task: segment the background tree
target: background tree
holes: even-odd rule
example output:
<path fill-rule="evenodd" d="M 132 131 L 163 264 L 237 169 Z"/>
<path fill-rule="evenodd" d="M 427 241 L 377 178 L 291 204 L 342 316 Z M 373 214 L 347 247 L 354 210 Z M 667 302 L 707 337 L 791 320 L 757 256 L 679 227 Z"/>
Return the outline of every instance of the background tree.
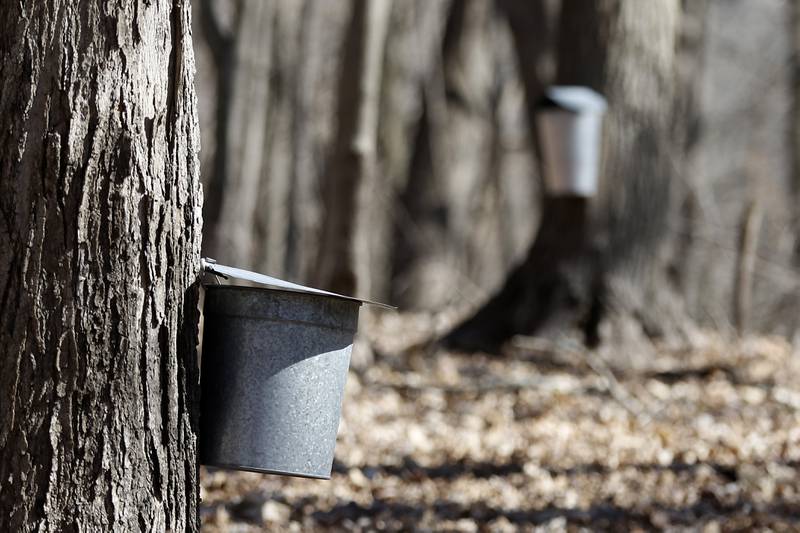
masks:
<path fill-rule="evenodd" d="M 335 95 L 329 88 L 338 75 L 340 42 L 349 17 L 348 4 L 295 1 L 251 1 L 217 2 L 207 0 L 195 3 L 198 39 L 198 66 L 202 90 L 200 102 L 203 141 L 202 162 L 206 197 L 204 211 L 204 254 L 242 266 L 308 282 L 315 264 L 321 207 L 319 193 L 322 154 L 326 154 L 334 125 Z"/>
<path fill-rule="evenodd" d="M 322 200 L 325 216 L 315 277 L 315 283 L 337 292 L 352 294 L 356 288 L 356 275 L 354 249 L 359 191 L 370 180 L 376 179 L 376 156 L 378 113 L 384 50 L 391 6 L 390 0 L 355 0 L 345 43 L 338 93 L 337 132 L 322 186 Z"/>
<path fill-rule="evenodd" d="M 592 201 L 579 197 L 545 195 L 541 225 L 527 257 L 511 274 L 502 290 L 471 318 L 445 338 L 451 346 L 470 349 L 496 347 L 513 334 L 580 325 L 590 345 L 599 342 L 599 322 L 609 311 L 635 319 L 649 336 L 660 334 L 666 320 L 679 315 L 668 309 L 662 247 L 668 230 L 673 173 L 670 164 L 675 149 L 670 133 L 674 96 L 674 73 L 679 4 L 674 0 L 641 3 L 613 0 L 586 3 L 580 1 L 564 0 L 561 9 L 555 84 L 588 86 L 607 96 L 610 110 L 604 134 L 605 153 L 600 194 Z M 543 82 L 533 75 L 523 78 L 527 84 L 528 106 L 536 106 Z M 518 22 L 510 26 L 518 32 L 527 30 Z M 534 60 L 524 68 L 536 69 Z"/>
<path fill-rule="evenodd" d="M 421 107 L 413 117 L 412 132 L 407 139 L 407 174 L 399 183 L 393 210 L 396 231 L 392 246 L 391 300 L 404 307 L 418 309 L 440 308 L 483 299 L 491 287 L 501 281 L 504 268 L 524 250 L 537 213 L 535 181 L 530 178 L 533 166 L 525 121 L 523 98 L 514 59 L 514 49 L 504 20 L 494 3 L 467 0 L 449 3 L 438 16 L 439 24 L 428 30 L 432 45 L 424 50 L 425 70 L 415 95 Z M 409 118 L 394 115 L 382 118 L 389 128 L 393 122 Z M 394 145 L 386 145 L 385 150 L 395 152 Z M 436 12 L 426 18 L 436 21 Z"/>
<path fill-rule="evenodd" d="M 792 190 L 793 202 L 796 206 L 800 204 L 800 4 L 796 2 L 789 2 L 789 32 L 791 45 L 790 52 L 790 79 L 792 95 L 792 112 L 789 143 L 791 156 L 791 176 L 790 181 Z M 800 265 L 800 212 L 796 211 L 794 228 L 796 237 L 794 249 L 794 263 Z"/>
<path fill-rule="evenodd" d="M 453 22 L 447 51 L 450 85 L 470 92 L 469 83 L 457 82 L 462 67 L 470 71 L 466 79 L 484 79 L 476 97 L 464 99 L 458 90 L 445 90 L 440 66 L 445 47 L 441 41 L 448 18 L 454 19 L 460 2 L 416 0 L 391 4 L 377 102 L 376 179 L 363 180 L 357 194 L 352 249 L 360 294 L 388 298 L 416 307 L 431 307 L 484 295 L 483 280 L 500 281 L 503 264 L 521 252 L 536 216 L 529 208 L 535 187 L 524 167 L 531 165 L 524 135 L 521 93 L 514 84 L 516 72 L 503 21 L 488 2 L 481 10 L 483 22 L 474 17 L 466 17 L 471 29 L 456 37 L 461 23 Z M 204 178 L 207 188 L 206 252 L 223 260 L 313 283 L 327 219 L 324 214 L 325 188 L 337 134 L 340 73 L 347 56 L 345 49 L 354 2 L 294 2 L 270 1 L 271 23 L 261 34 L 270 44 L 245 50 L 260 60 L 250 63 L 248 78 L 270 83 L 265 90 L 250 95 L 266 94 L 266 111 L 253 102 L 240 120 L 231 120 L 230 127 L 242 131 L 259 127 L 248 123 L 255 120 L 266 130 L 264 147 L 260 149 L 257 192 L 259 206 L 252 215 L 237 202 L 236 176 L 220 197 L 231 196 L 215 229 L 211 210 L 218 188 L 215 171 L 218 108 L 226 106 L 216 85 L 221 71 L 203 23 L 197 29 L 205 46 L 198 47 L 200 75 Z M 209 2 L 210 7 L 198 4 L 200 21 L 210 11 L 221 29 L 232 28 L 246 18 L 247 2 Z M 457 152 L 469 153 L 477 138 L 479 165 L 469 180 L 449 166 Z M 492 143 L 502 172 L 483 173 Z M 404 202 L 420 184 L 432 202 Z M 243 144 L 227 141 L 227 159 L 239 160 Z M 484 229 L 479 242 L 471 242 L 465 219 Z M 470 130 L 456 140 L 448 140 L 458 120 Z M 248 241 L 242 254 L 223 243 Z M 465 62 L 469 48 L 487 50 Z M 434 170 L 425 154 L 430 145 L 436 158 Z M 448 221 L 443 227 L 440 206 L 445 208 Z M 449 275 L 451 267 L 460 270 L 457 278 Z M 232 219 L 243 216 L 247 222 L 233 224 Z M 239 99 L 239 89 L 232 89 L 232 99 Z M 457 199 L 448 193 L 462 187 Z M 491 93 L 496 94 L 495 103 L 488 105 Z M 243 39 L 242 30 L 229 32 Z M 423 106 L 437 111 L 423 113 Z"/>
<path fill-rule="evenodd" d="M 56 4 L 7 2 L 0 5 L 0 57 L 2 61 L 0 156 L 0 289 L 3 310 L 0 331 L 0 528 L 4 531 L 190 531 L 198 528 L 198 475 L 195 440 L 197 286 L 201 231 L 197 125 L 190 13 L 187 3 L 159 1 L 120 3 L 66 1 Z"/>
<path fill-rule="evenodd" d="M 526 292 L 537 304 L 503 307 L 485 327 L 496 332 L 473 330 L 478 337 L 502 338 L 514 331 L 548 332 L 595 329 L 601 339 L 626 331 L 625 338 L 684 338 L 694 323 L 734 334 L 737 313 L 750 331 L 795 332 L 800 281 L 793 263 L 796 218 L 788 175 L 789 38 L 773 29 L 783 23 L 792 5 L 776 2 L 680 1 L 628 7 L 629 0 L 580 4 L 558 0 L 523 1 L 411 0 L 391 4 L 378 93 L 374 178 L 361 181 L 351 216 L 352 240 L 348 246 L 359 295 L 388 299 L 404 308 L 449 317 L 472 314 L 514 276 L 509 270 L 525 262 L 536 234 L 540 234 L 536 255 L 541 262 L 549 228 L 566 228 L 573 235 L 575 257 L 541 269 L 551 272 Z M 203 21 L 209 12 L 237 57 L 224 60 L 207 24 L 197 25 L 199 59 L 204 178 L 208 195 L 206 252 L 222 261 L 305 282 L 313 282 L 328 216 L 329 173 L 339 137 L 339 86 L 355 1 L 209 1 L 197 4 Z M 599 197 L 589 205 L 542 198 L 530 118 L 543 86 L 570 80 L 600 88 L 613 102 L 606 124 L 606 181 Z M 629 171 L 647 191 L 664 185 L 670 196 L 669 208 L 647 213 L 648 229 L 627 240 L 624 225 L 639 216 L 629 209 Z M 742 240 L 750 205 L 758 205 L 763 223 Z M 657 288 L 658 306 L 639 312 L 635 303 Z M 645 101 L 627 103 L 628 82 L 642 85 Z M 624 254 L 607 253 L 612 224 Z M 227 173 L 215 171 L 218 151 L 225 150 Z M 638 48 L 638 39 L 650 29 L 659 39 Z M 658 147 L 627 156 L 649 137 Z M 642 22 L 626 19 L 629 10 L 641 10 Z M 662 161 L 667 178 L 649 175 Z M 641 65 L 659 73 L 635 78 Z M 571 247 L 560 239 L 551 239 L 551 246 Z M 589 20 L 596 13 L 607 32 Z M 228 93 L 218 88 L 221 79 L 232 86 Z M 221 127 L 230 134 L 216 146 Z M 639 132 L 635 142 L 625 137 L 627 131 Z M 227 123 L 217 117 L 227 105 Z"/>

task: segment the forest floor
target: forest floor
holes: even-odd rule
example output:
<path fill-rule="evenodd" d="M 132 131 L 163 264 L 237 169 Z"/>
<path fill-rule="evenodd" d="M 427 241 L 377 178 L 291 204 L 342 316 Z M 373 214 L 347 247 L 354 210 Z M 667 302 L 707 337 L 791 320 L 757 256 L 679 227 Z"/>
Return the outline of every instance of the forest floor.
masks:
<path fill-rule="evenodd" d="M 732 344 L 712 334 L 700 335 L 691 349 L 661 348 L 645 357 L 615 355 L 612 351 L 584 352 L 573 343 L 520 338 L 509 345 L 504 357 L 432 352 L 419 343 L 437 329 L 434 318 L 401 314 L 373 320 L 366 329 L 376 360 L 350 372 L 331 481 L 322 481 L 208 469 L 202 471 L 203 531 L 322 531 L 355 530 L 510 531 L 651 530 L 748 531 L 753 530 L 800 531 L 800 357 L 784 339 L 750 338 Z"/>

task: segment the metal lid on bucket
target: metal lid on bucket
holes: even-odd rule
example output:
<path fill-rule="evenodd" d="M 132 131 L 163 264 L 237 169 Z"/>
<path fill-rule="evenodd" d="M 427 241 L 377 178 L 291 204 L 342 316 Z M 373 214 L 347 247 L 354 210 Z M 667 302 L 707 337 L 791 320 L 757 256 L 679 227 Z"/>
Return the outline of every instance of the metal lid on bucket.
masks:
<path fill-rule="evenodd" d="M 537 106 L 541 109 L 554 108 L 575 113 L 602 113 L 606 111 L 608 106 L 606 99 L 599 93 L 588 87 L 578 86 L 552 86 L 547 89 L 544 96 Z"/>
<path fill-rule="evenodd" d="M 218 264 L 215 259 L 207 258 L 201 258 L 202 271 L 226 277 L 230 277 L 254 282 L 269 288 L 338 298 L 376 306 L 388 309 L 396 309 L 396 307 L 383 303 L 339 294 L 311 287 L 301 285 L 262 274 L 238 268 Z"/>

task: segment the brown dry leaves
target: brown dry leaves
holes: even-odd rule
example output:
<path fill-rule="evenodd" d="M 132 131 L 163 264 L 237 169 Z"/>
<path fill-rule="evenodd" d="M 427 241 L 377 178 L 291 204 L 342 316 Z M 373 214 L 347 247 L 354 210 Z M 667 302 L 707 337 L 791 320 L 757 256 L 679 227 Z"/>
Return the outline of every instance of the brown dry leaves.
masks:
<path fill-rule="evenodd" d="M 349 378 L 331 482 L 215 470 L 202 473 L 204 531 L 315 530 L 373 530 L 514 531 L 615 530 L 658 529 L 718 531 L 763 528 L 788 531 L 800 528 L 800 358 L 784 340 L 755 338 L 731 345 L 707 334 L 690 350 L 661 350 L 658 356 L 634 369 L 615 366 L 611 357 L 521 338 L 503 358 L 426 351 L 419 342 L 440 326 L 426 316 L 392 315 L 367 322 L 366 331 L 378 354 L 375 364 Z"/>

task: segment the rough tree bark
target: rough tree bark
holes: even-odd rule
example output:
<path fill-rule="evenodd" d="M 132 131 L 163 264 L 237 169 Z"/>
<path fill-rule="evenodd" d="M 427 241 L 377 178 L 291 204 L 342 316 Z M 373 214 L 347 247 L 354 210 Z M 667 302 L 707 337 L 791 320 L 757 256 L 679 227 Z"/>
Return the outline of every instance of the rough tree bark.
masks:
<path fill-rule="evenodd" d="M 118 3 L 72 0 L 60 2 L 3 2 L 0 6 L 0 80 L 0 213 L 0 292 L 3 311 L 0 327 L 0 531 L 190 531 L 198 529 L 198 474 L 195 447 L 197 367 L 196 353 L 197 295 L 202 201 L 198 178 L 198 138 L 189 6 L 182 1 L 153 0 Z"/>
<path fill-rule="evenodd" d="M 545 197 L 540 228 L 526 259 L 510 273 L 505 285 L 489 302 L 444 338 L 445 343 L 460 350 L 493 349 L 516 333 L 540 333 L 579 325 L 590 345 L 600 341 L 600 321 L 609 316 L 633 317 L 648 336 L 661 335 L 672 301 L 656 287 L 664 286 L 662 245 L 668 226 L 672 172 L 669 161 L 673 149 L 669 134 L 673 94 L 672 84 L 679 4 L 677 0 L 638 2 L 634 0 L 605 0 L 594 2 L 564 0 L 561 11 L 556 82 L 563 85 L 586 85 L 607 96 L 611 107 L 605 129 L 605 152 L 600 195 L 591 201 L 575 197 Z M 535 76 L 523 76 L 529 97 L 542 85 Z M 511 24 L 512 32 L 524 31 L 524 24 Z M 530 98 L 527 105 L 537 105 Z"/>
<path fill-rule="evenodd" d="M 320 249 L 315 280 L 318 285 L 341 293 L 353 293 L 356 287 L 353 242 L 355 227 L 359 186 L 375 174 L 379 94 L 385 44 L 391 5 L 390 0 L 355 0 L 344 47 L 344 55 L 338 91 L 338 122 L 337 133 L 323 184 L 323 196 L 324 216 Z"/>

